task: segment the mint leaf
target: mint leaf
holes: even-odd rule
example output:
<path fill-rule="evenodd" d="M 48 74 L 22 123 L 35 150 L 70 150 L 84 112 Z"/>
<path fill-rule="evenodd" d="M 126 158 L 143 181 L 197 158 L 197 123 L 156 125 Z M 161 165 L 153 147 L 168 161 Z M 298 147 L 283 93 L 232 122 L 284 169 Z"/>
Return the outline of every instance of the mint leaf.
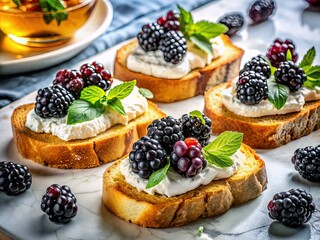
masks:
<path fill-rule="evenodd" d="M 315 81 L 308 81 L 304 82 L 303 86 L 306 87 L 313 89 L 314 88 L 317 86 L 320 86 L 320 80 L 319 79 Z"/>
<path fill-rule="evenodd" d="M 66 9 L 66 6 L 63 1 L 57 0 L 45 0 L 52 9 L 57 11 Z"/>
<path fill-rule="evenodd" d="M 230 156 L 234 154 L 240 147 L 242 142 L 243 137 L 243 133 L 228 131 L 221 133 L 214 141 L 213 141 L 203 148 L 205 154 L 213 155 L 216 157 Z"/>
<path fill-rule="evenodd" d="M 151 99 L 154 97 L 153 93 L 149 89 L 143 88 L 139 88 L 139 93 L 146 98 Z"/>
<path fill-rule="evenodd" d="M 211 42 L 205 37 L 200 34 L 193 34 L 190 38 L 191 42 L 192 42 L 197 46 L 204 51 L 209 54 L 213 54 L 213 50 Z"/>
<path fill-rule="evenodd" d="M 278 110 L 282 108 L 285 104 L 289 95 L 290 91 L 288 87 L 284 85 L 278 83 L 273 79 L 275 78 L 271 78 L 267 80 L 268 88 L 268 99 Z"/>
<path fill-rule="evenodd" d="M 56 19 L 57 22 L 59 26 L 61 22 L 61 21 L 65 20 L 68 18 L 68 14 L 67 12 L 51 13 L 50 12 L 62 11 L 62 10 L 66 9 L 66 6 L 63 1 L 59 0 L 39 0 L 39 4 L 43 12 L 48 12 L 48 14 L 44 14 L 43 18 L 47 25 L 48 24 L 54 19 Z"/>
<path fill-rule="evenodd" d="M 179 23 L 180 21 L 180 28 L 181 32 L 186 36 L 184 37 L 188 37 L 188 33 L 187 33 L 190 27 L 193 23 L 193 18 L 190 12 L 184 9 L 179 5 L 177 5 L 178 8 L 180 12 Z"/>
<path fill-rule="evenodd" d="M 286 55 L 286 60 L 288 61 L 292 61 L 292 54 L 290 50 L 287 50 Z"/>
<path fill-rule="evenodd" d="M 210 163 L 222 168 L 226 168 L 232 166 L 233 162 L 231 158 L 228 156 L 220 155 L 219 157 L 217 154 L 213 153 L 204 153 L 204 156 L 206 160 Z"/>
<path fill-rule="evenodd" d="M 202 226 L 201 225 L 198 229 L 198 235 L 201 236 L 204 230 L 204 227 Z"/>
<path fill-rule="evenodd" d="M 75 100 L 68 109 L 67 119 L 67 123 L 68 125 L 72 125 L 78 123 L 80 123 L 91 120 L 95 118 L 100 116 L 105 110 L 105 106 L 103 105 L 96 106 L 86 101 L 82 100 Z"/>
<path fill-rule="evenodd" d="M 97 86 L 91 86 L 84 88 L 81 92 L 80 99 L 92 103 L 90 104 L 94 104 L 99 101 L 105 101 L 106 95 L 105 91 L 101 88 Z"/>
<path fill-rule="evenodd" d="M 153 187 L 160 183 L 165 177 L 167 174 L 168 170 L 170 166 L 170 161 L 167 156 L 167 164 L 162 168 L 152 173 L 150 177 L 149 178 L 148 182 L 146 186 L 146 189 L 152 188 Z"/>
<path fill-rule="evenodd" d="M 123 115 L 126 115 L 126 113 L 123 106 L 121 102 L 118 98 L 113 98 L 107 101 L 107 105 L 112 109 L 118 112 Z"/>
<path fill-rule="evenodd" d="M 13 0 L 13 3 L 17 5 L 18 7 L 22 5 L 21 1 L 19 0 Z"/>
<path fill-rule="evenodd" d="M 316 53 L 314 45 L 312 48 L 307 51 L 299 65 L 302 69 L 303 68 L 306 66 L 311 66 L 314 60 Z"/>
<path fill-rule="evenodd" d="M 134 81 L 125 82 L 119 85 L 118 85 L 111 89 L 107 95 L 107 100 L 110 100 L 114 98 L 118 98 L 120 100 L 124 99 L 126 97 L 132 92 L 134 87 L 136 84 L 136 80 L 132 80 Z"/>
<path fill-rule="evenodd" d="M 192 25 L 191 30 L 190 36 L 192 36 L 194 34 L 199 34 L 208 39 L 210 39 L 218 36 L 228 31 L 228 27 L 225 26 L 225 25 L 218 23 L 213 23 L 206 21 L 199 21 Z"/>
<path fill-rule="evenodd" d="M 192 116 L 199 118 L 202 124 L 205 125 L 205 121 L 201 112 L 197 110 L 195 110 L 191 112 L 190 111 L 189 115 Z"/>
<path fill-rule="evenodd" d="M 313 78 L 317 80 L 319 80 L 320 78 L 320 65 L 318 66 L 312 66 L 308 68 L 305 72 L 307 76 L 308 77 Z"/>
<path fill-rule="evenodd" d="M 267 57 L 263 57 L 264 60 L 266 61 L 270 68 L 271 72 L 271 75 L 272 77 L 277 69 L 276 67 L 272 66 L 270 61 Z"/>

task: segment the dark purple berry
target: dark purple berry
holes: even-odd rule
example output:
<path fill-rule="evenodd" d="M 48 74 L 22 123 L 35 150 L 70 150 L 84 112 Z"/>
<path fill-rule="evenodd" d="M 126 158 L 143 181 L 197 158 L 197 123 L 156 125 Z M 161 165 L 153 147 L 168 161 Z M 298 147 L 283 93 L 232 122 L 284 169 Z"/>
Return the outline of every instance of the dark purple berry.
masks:
<path fill-rule="evenodd" d="M 303 84 L 307 79 L 307 77 L 303 69 L 296 65 L 291 61 L 285 61 L 280 63 L 279 68 L 274 72 L 276 82 L 288 86 L 291 91 L 296 91 L 301 88 Z"/>
<path fill-rule="evenodd" d="M 53 85 L 60 85 L 64 87 L 66 89 L 73 95 L 75 99 L 78 99 L 80 97 L 80 93 L 84 86 L 83 78 L 82 77 L 81 73 L 77 70 L 64 69 L 57 72 L 56 77 L 53 81 Z"/>
<path fill-rule="evenodd" d="M 69 187 L 65 185 L 61 186 L 58 184 L 53 184 L 47 188 L 45 195 L 43 195 L 41 203 L 41 210 L 49 216 L 49 220 L 56 223 L 66 223 L 76 216 L 78 209 L 77 204 L 76 206 L 77 200 L 75 196 L 74 196 Z"/>
<path fill-rule="evenodd" d="M 151 24 L 147 24 L 142 27 L 142 30 L 137 36 L 139 44 L 143 50 L 147 52 L 149 51 L 153 51 L 158 50 L 159 44 L 159 43 L 164 32 L 163 28 L 157 23 L 149 23 Z"/>
<path fill-rule="evenodd" d="M 249 11 L 249 16 L 255 24 L 263 21 L 267 20 L 270 15 L 272 15 L 273 12 L 275 8 L 275 4 L 273 0 L 258 0 L 254 2 Z"/>
<path fill-rule="evenodd" d="M 31 185 L 32 181 L 32 175 L 31 175 L 27 166 L 11 162 L 0 162 L 0 191 L 1 191 L 8 195 L 17 195 L 22 193 L 29 189 Z"/>
<path fill-rule="evenodd" d="M 267 52 L 266 55 L 270 62 L 272 66 L 276 67 L 278 68 L 281 62 L 286 61 L 286 56 L 288 49 L 291 53 L 293 62 L 296 62 L 298 58 L 298 55 L 295 50 L 295 45 L 291 39 L 287 39 L 284 41 L 281 39 L 278 38 L 274 40 L 273 44 L 269 47 Z"/>
<path fill-rule="evenodd" d="M 228 27 L 228 31 L 225 34 L 229 35 L 227 36 L 232 36 L 236 34 L 242 27 L 245 21 L 243 15 L 239 12 L 231 12 L 233 13 L 229 13 L 221 17 L 218 21 L 218 22 L 227 26 Z"/>
<path fill-rule="evenodd" d="M 129 155 L 129 160 L 132 171 L 137 174 L 142 178 L 148 179 L 152 173 L 163 167 L 167 164 L 166 152 L 164 148 L 163 148 L 158 141 L 147 136 L 145 136 L 133 144 L 133 148 Z"/>
<path fill-rule="evenodd" d="M 295 168 L 302 177 L 310 181 L 315 182 L 320 182 L 320 145 L 316 146 L 318 147 L 309 146 L 304 148 L 300 148 L 296 150 L 293 157 L 292 158 L 292 164 L 293 162 Z"/>
<path fill-rule="evenodd" d="M 310 220 L 314 211 L 315 213 L 315 206 L 313 202 L 312 196 L 303 189 L 292 189 L 286 192 L 281 192 L 274 195 L 273 199 L 269 202 L 267 207 L 269 211 L 269 215 L 271 219 L 279 220 L 282 224 L 286 226 L 295 228 L 300 226 Z"/>
<path fill-rule="evenodd" d="M 263 75 L 268 79 L 269 78 L 271 74 L 271 70 L 269 65 L 266 61 L 262 56 L 255 56 L 257 57 L 253 57 L 250 61 L 245 64 L 243 68 L 240 72 L 240 76 L 243 72 L 248 71 L 253 71 L 257 73 L 259 73 Z"/>
<path fill-rule="evenodd" d="M 80 71 L 83 77 L 85 87 L 92 86 L 92 85 L 97 86 L 101 88 L 105 91 L 106 91 L 110 89 L 113 81 L 112 76 L 109 70 L 105 69 L 102 63 L 100 63 L 95 61 L 90 64 L 88 63 L 84 64 L 80 67 Z"/>
<path fill-rule="evenodd" d="M 187 45 L 186 40 L 183 35 L 180 31 L 173 31 L 173 30 L 165 33 L 162 38 L 159 45 L 159 50 L 163 51 L 164 60 L 173 64 L 177 64 L 182 61 L 187 51 Z"/>

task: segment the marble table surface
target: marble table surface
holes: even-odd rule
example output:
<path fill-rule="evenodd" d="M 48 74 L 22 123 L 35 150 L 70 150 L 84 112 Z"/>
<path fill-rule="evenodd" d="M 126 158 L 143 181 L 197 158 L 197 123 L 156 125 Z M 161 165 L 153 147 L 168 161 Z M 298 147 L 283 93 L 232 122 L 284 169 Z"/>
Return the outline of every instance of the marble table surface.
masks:
<path fill-rule="evenodd" d="M 291 163 L 291 158 L 296 148 L 320 144 L 320 130 L 314 132 L 310 135 L 278 148 L 270 150 L 257 150 L 258 154 L 265 160 L 269 180 L 267 189 L 256 199 L 242 205 L 234 207 L 224 214 L 218 217 L 198 220 L 182 227 L 162 229 L 149 229 L 139 227 L 121 220 L 104 208 L 101 201 L 102 175 L 108 165 L 104 165 L 97 168 L 84 170 L 64 170 L 45 167 L 20 157 L 13 142 L 10 119 L 13 109 L 20 104 L 34 101 L 34 93 L 0 110 L 0 161 L 12 161 L 28 165 L 33 176 L 33 183 L 31 189 L 18 197 L 10 197 L 0 192 L 0 231 L 16 239 L 149 239 L 244 239 L 248 240 L 253 239 L 259 240 L 272 239 L 308 239 L 315 240 L 320 238 L 320 214 L 317 210 L 310 221 L 299 228 L 295 229 L 286 228 L 268 217 L 266 205 L 275 193 L 293 188 L 301 187 L 310 192 L 318 209 L 320 208 L 320 183 L 311 183 L 302 179 L 294 169 Z M 296 42 L 300 57 L 314 44 L 320 55 L 320 14 L 305 9 L 306 5 L 304 1 L 278 1 L 277 3 L 277 12 L 269 21 L 253 26 L 246 24 L 241 33 L 233 38 L 234 42 L 246 50 L 244 61 L 259 53 L 264 53 L 274 37 L 291 38 Z M 69 185 L 78 199 L 79 213 L 70 223 L 63 225 L 51 223 L 46 216 L 40 209 L 40 202 L 46 188 L 52 183 L 65 184 Z M 215 1 L 194 11 L 195 19 L 206 19 L 215 21 L 218 17 L 227 12 L 236 10 L 245 13 L 250 1 L 224 0 L 226 1 Z M 203 96 L 198 96 L 191 99 L 171 104 L 158 104 L 168 114 L 178 117 L 185 113 L 195 109 L 203 110 Z M 86 61 L 98 60 L 102 62 L 111 70 L 115 53 L 118 45 Z M 198 226 L 204 226 L 204 232 L 201 237 L 197 235 Z M 318 55 L 315 60 L 318 65 L 320 60 Z"/>

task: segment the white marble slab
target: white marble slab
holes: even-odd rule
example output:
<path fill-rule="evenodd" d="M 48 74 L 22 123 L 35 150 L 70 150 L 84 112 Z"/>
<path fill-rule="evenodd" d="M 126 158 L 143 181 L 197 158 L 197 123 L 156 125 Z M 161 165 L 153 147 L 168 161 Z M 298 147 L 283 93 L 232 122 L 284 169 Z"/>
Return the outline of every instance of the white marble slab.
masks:
<path fill-rule="evenodd" d="M 294 169 L 291 160 L 294 150 L 299 147 L 320 144 L 320 131 L 316 131 L 310 135 L 273 150 L 257 150 L 261 157 L 265 160 L 269 179 L 268 188 L 260 197 L 240 206 L 234 207 L 226 213 L 216 218 L 200 219 L 183 227 L 163 229 L 145 229 L 123 221 L 118 218 L 105 209 L 101 202 L 102 175 L 107 165 L 92 169 L 84 170 L 64 170 L 54 169 L 42 166 L 20 157 L 13 143 L 10 120 L 11 113 L 15 107 L 21 104 L 34 101 L 34 93 L 4 108 L 0 112 L 0 161 L 8 160 L 28 165 L 33 176 L 33 183 L 31 189 L 18 197 L 10 197 L 0 193 L 0 230 L 17 239 L 139 239 L 227 239 L 254 239 L 258 240 L 273 239 L 320 239 L 320 213 L 317 211 L 309 223 L 298 229 L 289 229 L 271 220 L 267 215 L 266 205 L 276 192 L 301 187 L 311 192 L 318 209 L 320 208 L 320 184 L 303 180 Z M 290 37 L 296 42 L 300 56 L 312 45 L 316 45 L 317 51 L 320 55 L 320 30 L 319 26 L 320 14 L 304 10 L 306 4 L 302 1 L 277 1 L 278 8 L 276 15 L 272 19 L 257 26 L 245 26 L 240 35 L 233 38 L 235 43 L 246 49 L 245 59 L 248 59 L 258 53 L 264 53 L 269 44 L 276 36 L 283 37 Z M 79 211 L 75 219 L 66 225 L 52 224 L 40 209 L 40 200 L 46 189 L 51 183 L 68 184 L 78 199 Z M 242 0 L 216 1 L 195 11 L 195 19 L 206 19 L 215 20 L 225 12 L 236 10 L 245 12 L 250 1 Z M 161 108 L 169 114 L 178 117 L 185 113 L 195 109 L 203 110 L 203 97 L 199 96 L 191 99 L 171 104 L 160 104 Z M 114 57 L 117 46 L 98 55 L 92 59 L 103 62 L 110 70 L 113 64 L 110 60 Z M 204 226 L 204 233 L 201 237 L 197 236 L 197 230 L 199 226 Z M 315 61 L 319 64 L 320 60 L 318 55 Z"/>

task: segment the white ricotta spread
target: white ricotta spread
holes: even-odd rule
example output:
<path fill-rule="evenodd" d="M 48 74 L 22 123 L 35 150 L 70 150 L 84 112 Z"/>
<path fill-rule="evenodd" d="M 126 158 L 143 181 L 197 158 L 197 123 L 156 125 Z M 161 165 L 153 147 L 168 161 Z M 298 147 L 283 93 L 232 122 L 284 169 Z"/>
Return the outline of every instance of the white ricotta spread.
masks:
<path fill-rule="evenodd" d="M 120 170 L 122 174 L 125 178 L 128 183 L 140 191 L 143 191 L 149 194 L 153 194 L 157 193 L 170 197 L 182 194 L 197 188 L 201 185 L 208 185 L 211 181 L 216 180 L 227 178 L 231 176 L 237 172 L 239 168 L 243 163 L 245 159 L 245 155 L 239 150 L 230 158 L 233 160 L 233 165 L 227 168 L 220 168 L 212 164 L 208 163 L 207 167 L 194 177 L 192 178 L 187 178 L 174 171 L 169 169 L 168 173 L 162 181 L 158 184 L 152 188 L 146 189 L 146 187 L 148 180 L 140 177 L 136 174 L 131 171 L 129 160 L 128 158 L 122 161 L 120 165 Z"/>
<path fill-rule="evenodd" d="M 138 45 L 136 49 L 128 56 L 126 66 L 127 64 L 127 68 L 133 71 L 142 73 L 146 75 L 150 75 L 155 77 L 164 78 L 176 79 L 181 78 L 188 74 L 192 70 L 198 68 L 202 68 L 211 63 L 212 60 L 217 58 L 223 54 L 224 48 L 224 44 L 220 36 L 215 38 L 211 39 L 213 50 L 213 55 L 206 53 L 195 46 L 192 43 L 188 42 L 188 49 L 186 55 L 180 63 L 176 64 L 169 63 L 164 60 L 163 56 L 163 52 L 159 50 L 155 51 L 146 52 Z"/>
<path fill-rule="evenodd" d="M 266 100 L 261 101 L 259 104 L 253 105 L 247 105 L 241 102 L 236 96 L 236 83 L 238 78 L 235 78 L 232 83 L 232 86 L 222 91 L 222 102 L 225 107 L 232 112 L 238 115 L 246 117 L 259 117 L 273 115 L 278 115 L 301 111 L 306 101 L 320 100 L 320 86 L 313 89 L 303 87 L 297 91 L 290 93 L 286 102 L 284 106 L 280 110 L 276 109 L 274 105 L 270 101 Z"/>
<path fill-rule="evenodd" d="M 58 137 L 63 140 L 67 141 L 77 139 L 84 139 L 88 138 L 93 137 L 106 130 L 114 125 L 119 124 L 127 125 L 130 120 L 134 119 L 140 115 L 147 111 L 148 105 L 147 100 L 139 92 L 137 87 L 134 87 L 134 89 L 129 96 L 122 100 L 121 101 L 127 115 L 123 115 L 107 107 L 106 111 L 100 116 L 92 120 L 72 125 L 67 125 L 66 121 L 66 117 L 60 118 L 54 118 L 46 119 L 39 117 L 32 109 L 27 115 L 26 126 L 33 131 L 41 133 L 49 133 Z M 122 82 L 115 79 L 111 87 L 114 87 L 122 83 Z"/>

